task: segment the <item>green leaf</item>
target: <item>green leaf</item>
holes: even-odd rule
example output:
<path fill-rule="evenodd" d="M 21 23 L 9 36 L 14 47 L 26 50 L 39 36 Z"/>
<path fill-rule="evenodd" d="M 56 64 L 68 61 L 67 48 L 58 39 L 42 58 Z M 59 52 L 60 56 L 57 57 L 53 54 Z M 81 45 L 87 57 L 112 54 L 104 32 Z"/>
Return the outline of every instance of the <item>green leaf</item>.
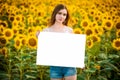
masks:
<path fill-rule="evenodd" d="M 97 70 L 95 68 L 91 68 L 86 70 L 85 71 L 85 72 L 89 73 L 93 73 Z"/>
<path fill-rule="evenodd" d="M 78 74 L 77 76 L 77 80 L 85 80 L 85 78 L 82 74 Z"/>

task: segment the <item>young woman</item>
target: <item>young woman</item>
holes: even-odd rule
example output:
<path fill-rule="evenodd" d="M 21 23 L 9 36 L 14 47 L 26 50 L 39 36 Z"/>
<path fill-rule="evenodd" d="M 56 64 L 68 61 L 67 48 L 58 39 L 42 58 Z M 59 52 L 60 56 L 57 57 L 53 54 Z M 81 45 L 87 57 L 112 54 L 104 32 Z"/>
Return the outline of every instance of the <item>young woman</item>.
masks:
<path fill-rule="evenodd" d="M 73 32 L 72 28 L 68 27 L 67 24 L 69 19 L 69 15 L 68 10 L 65 5 L 61 4 L 58 4 L 54 9 L 52 15 L 51 16 L 50 23 L 49 27 L 44 29 L 43 31 L 49 32 L 53 32 L 68 33 L 72 33 Z M 77 74 L 76 68 L 72 67 L 68 67 L 54 66 L 50 66 L 50 76 L 51 80 L 64 80 L 62 79 L 67 80 L 77 80 L 77 77 L 76 72 Z M 38 32 L 37 35 L 39 34 Z"/>

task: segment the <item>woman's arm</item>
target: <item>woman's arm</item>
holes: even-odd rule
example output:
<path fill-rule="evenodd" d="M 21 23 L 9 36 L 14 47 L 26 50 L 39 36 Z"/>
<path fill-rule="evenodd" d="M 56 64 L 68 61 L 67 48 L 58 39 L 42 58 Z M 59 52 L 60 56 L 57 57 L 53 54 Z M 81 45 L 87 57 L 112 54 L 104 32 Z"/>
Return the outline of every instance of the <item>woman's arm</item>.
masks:
<path fill-rule="evenodd" d="M 37 39 L 40 33 L 39 29 L 36 33 L 36 34 Z"/>

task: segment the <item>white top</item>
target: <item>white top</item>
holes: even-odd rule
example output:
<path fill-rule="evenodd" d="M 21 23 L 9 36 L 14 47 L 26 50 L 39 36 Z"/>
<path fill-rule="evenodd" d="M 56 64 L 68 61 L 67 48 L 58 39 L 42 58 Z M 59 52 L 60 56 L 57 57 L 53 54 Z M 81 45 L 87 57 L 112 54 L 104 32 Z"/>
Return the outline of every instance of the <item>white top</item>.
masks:
<path fill-rule="evenodd" d="M 61 30 L 58 32 L 68 33 L 72 33 L 73 31 L 73 29 L 69 27 L 66 26 Z M 49 27 L 42 30 L 45 32 L 56 32 L 58 31 L 54 31 L 51 27 Z"/>

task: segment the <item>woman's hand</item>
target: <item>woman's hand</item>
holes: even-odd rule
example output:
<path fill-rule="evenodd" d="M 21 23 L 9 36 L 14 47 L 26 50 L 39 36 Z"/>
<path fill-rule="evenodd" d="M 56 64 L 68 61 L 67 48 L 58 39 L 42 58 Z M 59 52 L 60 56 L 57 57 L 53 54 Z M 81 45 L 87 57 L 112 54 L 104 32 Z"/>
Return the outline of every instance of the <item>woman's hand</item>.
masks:
<path fill-rule="evenodd" d="M 36 34 L 37 39 L 40 33 L 39 29 L 36 33 Z"/>

